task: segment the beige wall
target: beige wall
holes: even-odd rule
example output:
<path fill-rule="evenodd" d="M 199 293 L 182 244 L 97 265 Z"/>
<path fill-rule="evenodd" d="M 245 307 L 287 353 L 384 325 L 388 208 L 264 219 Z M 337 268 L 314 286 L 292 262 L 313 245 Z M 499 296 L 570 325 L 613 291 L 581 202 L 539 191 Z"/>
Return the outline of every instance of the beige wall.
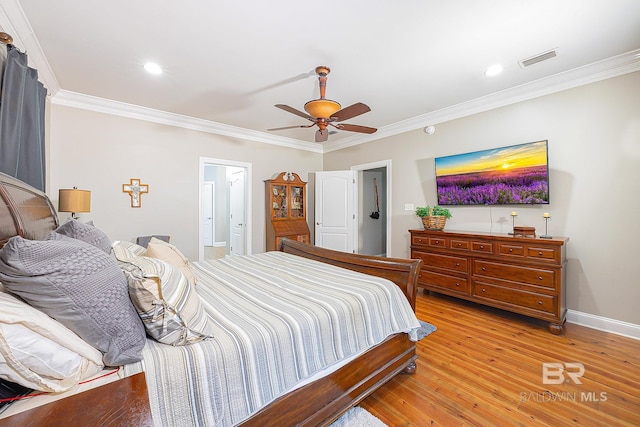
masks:
<path fill-rule="evenodd" d="M 543 212 L 550 212 L 553 218 L 549 223 L 549 234 L 571 237 L 568 246 L 568 309 L 640 325 L 640 288 L 639 284 L 640 268 L 640 223 L 637 217 L 640 212 L 640 95 L 640 71 L 630 74 L 448 122 L 439 124 L 434 135 L 426 135 L 421 129 L 324 155 L 324 170 L 341 170 L 356 165 L 388 159 L 392 159 L 392 250 L 390 256 L 409 257 L 409 228 L 421 228 L 420 220 L 411 212 L 404 211 L 404 203 L 412 203 L 417 206 L 435 203 L 434 157 L 546 139 L 549 143 L 550 185 L 550 206 L 465 207 L 452 208 L 453 217 L 447 224 L 448 229 L 480 231 L 509 232 L 511 225 L 510 211 L 516 210 L 518 214 L 517 224 L 535 226 L 539 234 L 544 230 Z"/>
<path fill-rule="evenodd" d="M 252 164 L 252 252 L 263 252 L 265 247 L 264 180 L 281 171 L 297 172 L 305 181 L 309 171 L 322 170 L 322 154 L 247 141 L 165 125 L 56 105 L 50 105 L 48 192 L 56 205 L 58 189 L 76 187 L 92 191 L 92 211 L 79 217 L 84 221 L 92 220 L 114 240 L 135 240 L 136 235 L 167 234 L 172 236 L 171 242 L 181 249 L 189 259 L 198 259 L 199 157 L 229 160 Z M 131 208 L 129 195 L 122 192 L 122 184 L 129 183 L 130 178 L 138 178 L 150 186 L 150 193 L 142 195 L 142 208 Z M 68 214 L 61 214 L 61 220 L 66 220 Z"/>

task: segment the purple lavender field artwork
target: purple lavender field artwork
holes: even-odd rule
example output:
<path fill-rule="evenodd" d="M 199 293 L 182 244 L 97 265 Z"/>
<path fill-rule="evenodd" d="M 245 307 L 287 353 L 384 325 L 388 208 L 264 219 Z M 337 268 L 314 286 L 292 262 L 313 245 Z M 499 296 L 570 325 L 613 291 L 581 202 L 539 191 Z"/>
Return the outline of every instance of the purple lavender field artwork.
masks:
<path fill-rule="evenodd" d="M 513 204 L 549 204 L 547 141 L 540 141 L 438 158 L 435 159 L 437 193 L 439 205 L 490 205 Z"/>

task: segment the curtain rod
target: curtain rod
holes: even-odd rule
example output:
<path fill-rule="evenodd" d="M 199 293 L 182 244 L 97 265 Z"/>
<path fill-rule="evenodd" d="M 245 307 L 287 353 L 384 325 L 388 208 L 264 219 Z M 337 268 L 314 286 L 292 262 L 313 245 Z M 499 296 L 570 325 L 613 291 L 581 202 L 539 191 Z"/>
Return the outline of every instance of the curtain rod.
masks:
<path fill-rule="evenodd" d="M 2 43 L 8 45 L 13 43 L 13 39 L 12 36 L 7 33 L 3 32 L 0 32 L 0 43 Z"/>

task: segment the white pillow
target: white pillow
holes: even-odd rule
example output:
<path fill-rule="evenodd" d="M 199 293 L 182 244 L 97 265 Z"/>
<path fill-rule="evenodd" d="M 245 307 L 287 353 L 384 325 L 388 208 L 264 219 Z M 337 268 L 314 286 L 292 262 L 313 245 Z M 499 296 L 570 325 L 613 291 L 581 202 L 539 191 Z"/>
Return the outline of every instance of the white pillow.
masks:
<path fill-rule="evenodd" d="M 37 390 L 49 392 L 60 392 L 70 389 L 79 382 L 96 374 L 103 368 L 101 352 L 89 345 L 73 332 L 47 315 L 5 292 L 0 292 L 0 374 L 0 378 Z"/>
<path fill-rule="evenodd" d="M 187 279 L 192 285 L 196 285 L 197 281 L 196 277 L 191 268 L 189 261 L 175 245 L 169 243 L 153 237 L 147 245 L 146 256 L 162 260 L 180 269 Z"/>

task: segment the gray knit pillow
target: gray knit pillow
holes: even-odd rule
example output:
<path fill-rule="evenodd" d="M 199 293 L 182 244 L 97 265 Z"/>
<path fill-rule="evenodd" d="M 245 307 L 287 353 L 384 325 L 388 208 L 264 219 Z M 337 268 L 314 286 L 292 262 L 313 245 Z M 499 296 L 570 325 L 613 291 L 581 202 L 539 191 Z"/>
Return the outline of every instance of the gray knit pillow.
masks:
<path fill-rule="evenodd" d="M 127 280 L 114 258 L 90 244 L 52 232 L 46 241 L 28 240 L 18 236 L 12 238 L 0 251 L 0 279 L 6 290 L 21 297 L 28 303 L 49 315 L 76 333 L 85 341 L 103 353 L 103 363 L 108 366 L 117 366 L 141 360 L 141 351 L 145 344 L 145 329 L 129 298 Z"/>
<path fill-rule="evenodd" d="M 89 243 L 105 252 L 105 253 L 109 254 L 111 250 L 111 242 L 107 235 L 101 230 L 94 226 L 92 222 L 88 223 L 82 223 L 81 221 L 74 219 L 70 219 L 54 231 L 58 233 Z"/>

